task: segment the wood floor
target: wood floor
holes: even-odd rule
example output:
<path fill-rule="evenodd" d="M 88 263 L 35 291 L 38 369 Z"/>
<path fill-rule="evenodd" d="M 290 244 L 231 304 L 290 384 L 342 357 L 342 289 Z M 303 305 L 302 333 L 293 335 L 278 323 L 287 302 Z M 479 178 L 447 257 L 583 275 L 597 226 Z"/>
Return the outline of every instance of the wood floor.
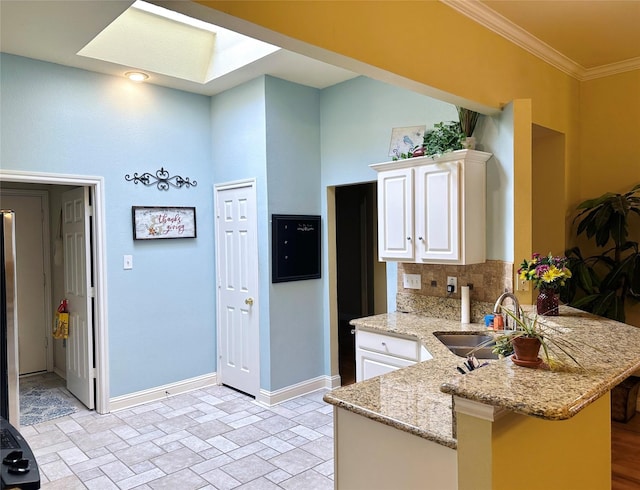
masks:
<path fill-rule="evenodd" d="M 612 490 L 636 490 L 640 489 L 640 414 L 636 414 L 630 421 L 626 423 L 612 422 Z"/>

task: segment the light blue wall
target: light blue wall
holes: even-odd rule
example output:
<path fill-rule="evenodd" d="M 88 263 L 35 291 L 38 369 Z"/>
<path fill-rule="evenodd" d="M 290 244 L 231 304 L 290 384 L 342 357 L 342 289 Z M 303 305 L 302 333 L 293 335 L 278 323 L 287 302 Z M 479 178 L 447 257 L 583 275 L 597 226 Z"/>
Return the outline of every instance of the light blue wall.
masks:
<path fill-rule="evenodd" d="M 211 105 L 214 184 L 250 178 L 255 178 L 257 183 L 259 277 L 260 285 L 260 385 L 263 390 L 274 391 L 324 374 L 322 279 L 271 284 L 271 214 L 320 214 L 320 154 L 319 91 L 268 76 L 259 78 L 213 97 Z"/>
<path fill-rule="evenodd" d="M 271 376 L 271 364 L 269 322 L 269 304 L 270 250 L 268 242 L 269 228 L 266 146 L 265 77 L 260 77 L 251 81 L 217 95 L 211 98 L 211 129 L 213 175 L 215 184 L 219 184 L 248 179 L 256 179 L 258 250 L 260 341 L 260 388 L 269 387 Z"/>
<path fill-rule="evenodd" d="M 271 77 L 266 77 L 268 187 L 269 214 L 321 214 L 320 157 L 320 91 Z M 275 390 L 324 375 L 323 288 L 324 275 L 322 279 L 316 279 L 270 284 L 270 293 L 271 382 L 266 389 Z M 264 242 L 268 249 L 270 239 Z M 324 222 L 322 228 L 326 231 Z"/>
<path fill-rule="evenodd" d="M 439 121 L 458 120 L 455 106 L 412 92 L 364 77 L 359 77 L 324 89 L 321 94 L 321 125 L 322 187 L 377 180 L 376 172 L 370 169 L 368 165 L 392 160 L 388 155 L 392 128 L 425 125 L 429 128 Z"/>
<path fill-rule="evenodd" d="M 487 214 L 486 218 L 487 248 L 487 259 L 513 262 L 514 236 L 514 174 L 513 117 L 513 103 L 505 106 L 500 114 L 493 116 L 480 118 L 475 134 L 477 139 L 482 142 L 478 149 L 492 153 L 493 157 L 487 161 Z"/>
<path fill-rule="evenodd" d="M 322 375 L 331 375 L 330 362 L 327 270 L 326 187 L 373 181 L 377 178 L 369 164 L 387 161 L 391 128 L 427 124 L 456 119 L 455 107 L 427 97 L 362 77 L 320 91 L 264 76 L 211 98 L 145 84 L 136 86 L 126 80 L 3 54 L 1 62 L 0 166 L 6 169 L 105 176 L 106 200 L 111 397 L 126 394 L 214 372 L 216 364 L 213 184 L 256 178 L 259 240 L 261 388 L 272 391 Z M 271 284 L 270 214 L 321 214 L 323 226 L 322 279 Z M 508 188 L 512 178 L 512 152 L 512 123 L 508 108 L 503 115 L 483 122 L 481 139 L 498 158 L 488 169 L 488 221 L 490 258 L 508 259 L 509 239 L 495 241 L 493 236 L 512 236 L 500 230 L 512 229 L 512 196 Z M 131 205 L 180 205 L 197 207 L 198 239 L 133 242 L 131 231 Z M 156 170 L 163 166 L 172 173 L 198 180 L 198 187 L 163 192 L 124 181 L 124 174 Z M 391 262 L 387 267 L 389 311 L 395 309 L 396 267 Z M 122 271 L 122 255 L 134 254 L 134 270 Z"/>
<path fill-rule="evenodd" d="M 364 77 L 359 77 L 323 90 L 321 94 L 321 144 L 322 166 L 321 185 L 322 211 L 326 214 L 327 204 L 325 191 L 327 187 L 373 181 L 377 180 L 377 173 L 370 169 L 368 165 L 392 160 L 388 155 L 392 128 L 425 125 L 429 128 L 439 121 L 457 120 L 457 113 L 454 106 L 431 98 Z M 390 261 L 387 265 L 387 311 L 395 311 L 397 286 L 397 265 Z M 328 307 L 328 284 L 325 283 L 325 326 L 325 371 L 330 374 L 330 351 Z M 328 245 L 325 234 L 323 262 L 325 278 L 328 272 L 326 251 Z"/>
<path fill-rule="evenodd" d="M 105 180 L 109 339 L 111 397 L 126 394 L 209 373 L 215 372 L 215 326 L 214 319 L 212 190 L 209 98 L 146 84 L 138 85 L 122 79 L 3 54 L 0 59 L 0 101 L 2 112 L 0 120 L 0 164 L 3 169 L 103 176 Z M 132 238 L 131 205 L 196 206 L 198 238 L 194 239 L 135 242 Z M 154 172 L 164 166 L 173 175 L 187 176 L 197 181 L 199 186 L 189 189 L 173 189 L 165 192 L 124 181 L 124 175 L 147 171 Z M 133 254 L 134 269 L 126 272 L 122 269 L 123 254 Z"/>

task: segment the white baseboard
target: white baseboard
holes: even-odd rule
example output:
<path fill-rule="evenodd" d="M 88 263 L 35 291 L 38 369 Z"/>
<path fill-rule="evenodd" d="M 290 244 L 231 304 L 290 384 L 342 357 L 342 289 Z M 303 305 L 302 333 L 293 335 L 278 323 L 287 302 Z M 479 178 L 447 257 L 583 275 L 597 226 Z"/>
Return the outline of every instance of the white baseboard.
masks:
<path fill-rule="evenodd" d="M 66 380 L 66 371 L 62 371 L 60 368 L 56 367 L 53 370 L 54 373 L 63 379 Z"/>
<path fill-rule="evenodd" d="M 261 389 L 259 394 L 256 398 L 256 401 L 261 404 L 270 407 L 291 399 L 322 389 L 332 389 L 340 386 L 340 376 L 321 376 L 305 381 L 271 392 Z"/>
<path fill-rule="evenodd" d="M 217 373 L 213 373 L 204 375 L 177 382 L 121 396 L 110 398 L 109 403 L 109 412 L 126 409 L 145 403 L 159 400 L 171 396 L 201 388 L 216 385 L 217 383 Z"/>

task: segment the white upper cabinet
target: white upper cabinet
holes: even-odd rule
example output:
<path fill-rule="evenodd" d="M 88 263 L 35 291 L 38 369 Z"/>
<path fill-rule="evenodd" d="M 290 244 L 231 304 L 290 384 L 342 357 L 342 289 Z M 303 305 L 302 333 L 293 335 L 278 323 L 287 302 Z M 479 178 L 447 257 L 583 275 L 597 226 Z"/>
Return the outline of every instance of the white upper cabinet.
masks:
<path fill-rule="evenodd" d="M 486 258 L 486 161 L 491 157 L 490 153 L 471 150 L 460 150 L 443 155 L 439 158 L 420 157 L 371 165 L 378 173 L 378 202 L 379 260 L 427 263 L 471 264 L 484 262 Z"/>
<path fill-rule="evenodd" d="M 380 254 L 392 260 L 412 261 L 414 257 L 413 233 L 414 227 L 413 211 L 414 193 L 414 168 L 402 168 L 381 172 L 378 177 L 378 220 L 379 246 Z"/>

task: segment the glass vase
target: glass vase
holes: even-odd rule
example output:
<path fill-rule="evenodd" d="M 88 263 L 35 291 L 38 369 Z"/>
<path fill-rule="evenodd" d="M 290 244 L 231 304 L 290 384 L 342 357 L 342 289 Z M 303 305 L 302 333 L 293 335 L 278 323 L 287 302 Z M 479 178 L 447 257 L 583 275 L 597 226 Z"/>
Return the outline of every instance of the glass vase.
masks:
<path fill-rule="evenodd" d="M 536 303 L 537 312 L 539 315 L 550 316 L 559 316 L 559 308 L 558 310 L 559 302 L 558 295 L 554 290 L 550 290 L 540 289 L 538 297 Z"/>

